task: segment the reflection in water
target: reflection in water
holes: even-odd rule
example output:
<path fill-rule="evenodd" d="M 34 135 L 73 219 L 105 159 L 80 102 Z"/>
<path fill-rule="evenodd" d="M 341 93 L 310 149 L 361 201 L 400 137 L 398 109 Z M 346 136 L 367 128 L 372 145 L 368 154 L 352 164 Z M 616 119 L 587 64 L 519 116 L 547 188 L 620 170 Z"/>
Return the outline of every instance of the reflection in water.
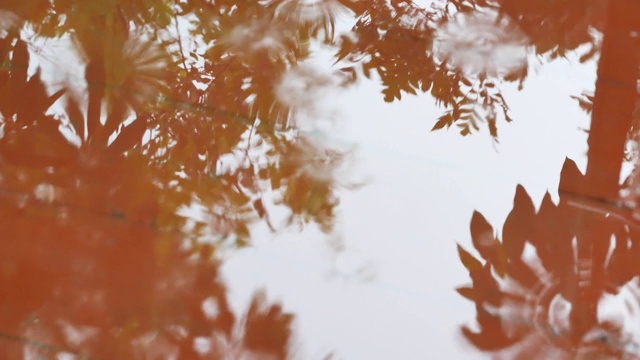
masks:
<path fill-rule="evenodd" d="M 215 247 L 189 240 L 198 234 L 195 229 L 190 235 L 179 230 L 185 220 L 176 215 L 176 208 L 190 202 L 195 191 L 200 189 L 191 184 L 182 188 L 177 176 L 155 163 L 172 164 L 160 151 L 145 151 L 142 136 L 154 125 L 154 115 L 138 101 L 127 102 L 118 93 L 109 98 L 103 85 L 90 84 L 87 111 L 74 98 L 68 98 L 61 114 L 49 114 L 48 110 L 64 95 L 64 90 L 48 95 L 38 73 L 28 76 L 29 53 L 27 44 L 20 39 L 7 37 L 1 41 L 4 60 L 10 59 L 11 67 L 0 74 L 3 95 L 0 104 L 3 122 L 3 136 L 0 141 L 2 196 L 0 212 L 2 280 L 0 284 L 1 353 L 10 359 L 52 357 L 62 353 L 109 358 L 154 358 L 171 355 L 186 358 L 231 356 L 237 358 L 263 355 L 286 359 L 293 316 L 266 302 L 262 295 L 257 295 L 244 316 L 240 319 L 232 313 L 226 298 L 226 290 L 218 276 L 218 263 L 212 259 Z M 228 207 L 220 216 L 230 219 L 218 233 L 240 232 L 247 226 L 240 206 L 249 202 L 238 189 L 238 174 L 218 179 L 217 202 Z M 87 78 L 106 77 L 106 71 L 91 73 L 91 62 L 87 67 Z M 79 140 L 79 146 L 72 145 L 62 132 L 62 127 Z M 149 75 L 137 68 L 141 83 Z M 102 106 L 108 109 L 102 122 L 100 116 Z"/>
<path fill-rule="evenodd" d="M 589 134 L 588 166 L 585 174 L 581 173 L 572 160 L 566 159 L 561 175 L 559 204 L 555 205 L 547 194 L 537 212 L 523 187 L 518 187 L 513 208 L 503 227 L 501 242 L 496 238 L 493 229 L 479 213 L 475 212 L 471 224 L 473 243 L 484 263 L 459 247 L 460 258 L 471 275 L 473 286 L 459 288 L 458 292 L 475 303 L 479 332 L 463 327 L 464 336 L 480 349 L 494 352 L 501 358 L 636 358 L 640 351 L 640 335 L 637 324 L 640 299 L 640 269 L 637 264 L 640 235 L 634 209 L 619 196 L 635 192 L 634 188 L 622 190 L 619 181 L 628 136 L 637 101 L 637 82 L 640 59 L 638 52 L 627 48 L 637 49 L 633 35 L 640 29 L 637 21 L 640 5 L 629 2 L 610 2 L 608 23 L 605 28 L 598 69 L 598 78 L 593 103 L 592 122 Z M 636 174 L 632 174 L 624 186 L 634 186 Z"/>
<path fill-rule="evenodd" d="M 509 17 L 478 13 L 467 14 L 462 12 L 439 28 L 436 37 L 437 41 L 434 47 L 436 55 L 444 61 L 448 62 L 452 67 L 463 70 L 466 74 L 496 77 L 524 71 L 527 64 L 527 54 L 526 49 L 527 39 Z"/>
<path fill-rule="evenodd" d="M 108 359 L 177 358 L 285 359 L 292 356 L 290 348 L 293 316 L 258 293 L 243 316 L 233 314 L 218 272 L 220 250 L 249 244 L 251 224 L 263 220 L 275 231 L 292 222 L 315 224 L 326 233 L 332 231 L 337 202 L 333 169 L 341 163 L 341 153 L 304 138 L 291 123 L 292 112 L 302 104 L 278 99 L 275 89 L 283 77 L 308 56 L 311 38 L 331 39 L 334 18 L 322 7 L 323 17 L 308 17 L 311 3 L 295 18 L 282 12 L 293 2 L 223 2 L 93 1 L 3 2 L 1 13 L 0 70 L 0 227 L 3 239 L 0 243 L 0 354 L 9 358 L 53 358 L 63 353 Z M 42 45 L 56 64 L 79 63 L 81 69 L 48 69 L 68 74 L 61 82 L 47 82 L 38 55 Z M 47 44 L 65 40 L 73 46 L 55 54 Z M 273 223 L 272 212 L 287 213 L 284 223 Z"/>
<path fill-rule="evenodd" d="M 11 358 L 46 356 L 65 352 L 84 356 L 128 359 L 175 355 L 181 358 L 289 358 L 293 316 L 258 294 L 242 317 L 232 313 L 218 272 L 220 252 L 251 244 L 251 226 L 262 222 L 275 232 L 292 224 L 313 225 L 327 234 L 335 230 L 338 189 L 348 182 L 337 178 L 336 170 L 346 162 L 345 152 L 306 133 L 327 128 L 303 120 L 334 120 L 319 101 L 331 90 L 353 84 L 363 77 L 382 81 L 384 101 L 391 102 L 406 94 L 429 93 L 446 111 L 435 121 L 434 130 L 456 126 L 463 136 L 485 128 L 497 140 L 499 123 L 512 121 L 500 85 L 513 81 L 522 85 L 528 75 L 527 48 L 552 59 L 577 50 L 584 61 L 600 54 L 599 79 L 594 97 L 580 103 L 594 113 L 589 140 L 589 164 L 583 176 L 568 159 L 563 170 L 559 205 L 546 198 L 537 213 L 523 188 L 518 189 L 513 210 L 499 242 L 481 214 L 475 213 L 471 226 L 474 243 L 485 264 L 460 248 L 461 259 L 472 275 L 473 286 L 458 291 L 476 303 L 480 333 L 464 332 L 478 348 L 496 350 L 507 347 L 527 357 L 544 340 L 552 353 L 620 355 L 631 350 L 637 336 L 622 320 L 603 310 L 602 303 L 619 301 L 634 309 L 639 292 L 634 262 L 637 237 L 634 220 L 618 202 L 618 179 L 637 95 L 638 52 L 626 53 L 637 44 L 636 4 L 603 0 L 543 2 L 519 0 L 435 1 L 426 9 L 409 0 L 330 0 L 208 1 L 118 0 L 110 1 L 5 1 L 0 10 L 0 192 L 0 275 L 0 350 Z M 318 44 L 334 53 L 339 71 L 323 74 L 308 65 Z M 338 14 L 350 13 L 355 20 L 349 32 L 336 36 Z M 637 178 L 634 174 L 627 183 L 633 201 Z M 53 44 L 71 44 L 57 54 Z M 610 2 L 608 26 L 603 17 Z M 48 56 L 57 67 L 40 61 Z M 79 64 L 78 69 L 64 69 L 68 64 Z"/>
<path fill-rule="evenodd" d="M 479 333 L 464 327 L 464 335 L 480 349 L 494 351 L 505 349 L 499 354 L 505 358 L 558 358 L 600 356 L 607 354 L 619 356 L 640 351 L 640 338 L 636 328 L 637 315 L 635 310 L 640 302 L 637 260 L 640 238 L 637 226 L 629 223 L 630 218 L 613 206 L 607 206 L 571 193 L 561 193 L 559 205 L 555 205 L 547 194 L 537 212 L 522 186 L 517 188 L 513 209 L 503 227 L 501 242 L 496 237 L 493 229 L 479 213 L 474 214 L 471 224 L 471 230 L 474 246 L 485 263 L 479 261 L 463 249 L 459 248 L 461 260 L 469 271 L 473 282 L 473 286 L 459 288 L 458 292 L 476 304 Z M 574 163 L 568 159 L 562 174 L 562 186 L 566 186 L 569 178 L 584 179 Z M 622 302 L 616 309 L 608 306 L 616 296 Z"/>

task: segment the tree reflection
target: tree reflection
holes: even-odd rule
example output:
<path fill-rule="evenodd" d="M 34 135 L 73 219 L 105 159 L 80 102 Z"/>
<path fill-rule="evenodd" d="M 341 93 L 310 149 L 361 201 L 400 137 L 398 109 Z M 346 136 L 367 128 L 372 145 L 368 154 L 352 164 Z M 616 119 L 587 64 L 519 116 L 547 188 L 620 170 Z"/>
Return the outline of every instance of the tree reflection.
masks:
<path fill-rule="evenodd" d="M 323 231 L 332 231 L 336 201 L 333 169 L 341 163 L 341 153 L 304 137 L 292 123 L 297 104 L 278 99 L 277 83 L 309 55 L 310 40 L 329 41 L 333 35 L 332 7 L 314 9 L 320 16 L 309 16 L 309 8 L 292 17 L 284 10 L 299 9 L 292 1 L 81 1 L 59 0 L 39 2 L 8 1 L 0 12 L 0 185 L 0 227 L 3 239 L 0 243 L 0 353 L 9 358 L 54 357 L 64 352 L 87 358 L 132 359 L 177 356 L 181 358 L 288 358 L 293 316 L 258 293 L 241 318 L 232 313 L 218 270 L 217 253 L 226 246 L 245 246 L 250 240 L 250 225 L 262 219 L 274 230 L 293 222 L 314 223 Z M 58 63 L 79 59 L 81 76 L 70 75 L 58 83 L 44 81 L 43 67 L 35 59 L 39 45 L 63 40 L 72 45 L 55 57 Z M 270 213 L 279 207 L 290 213 L 284 224 L 275 223 Z"/>
<path fill-rule="evenodd" d="M 465 136 L 486 127 L 493 138 L 497 141 L 499 123 L 512 121 L 508 105 L 500 89 L 505 83 L 517 82 L 522 89 L 530 68 L 527 52 L 532 49 L 540 58 L 554 59 L 578 52 L 581 62 L 594 58 L 602 48 L 599 34 L 604 29 L 607 0 L 581 1 L 577 0 L 547 1 L 503 0 L 449 0 L 433 1 L 427 9 L 410 0 L 387 1 L 375 0 L 362 2 L 346 1 L 341 2 L 354 13 L 357 20 L 350 33 L 343 35 L 339 41 L 340 48 L 337 54 L 344 71 L 356 79 L 363 76 L 379 78 L 383 84 L 384 100 L 389 102 L 401 99 L 403 94 L 429 93 L 446 111 L 436 121 L 432 130 L 455 127 Z"/>
<path fill-rule="evenodd" d="M 286 359 L 293 317 L 258 294 L 241 320 L 231 312 L 218 271 L 217 253 L 224 248 L 248 245 L 251 224 L 264 223 L 273 230 L 295 223 L 315 225 L 325 233 L 333 230 L 337 200 L 334 170 L 344 161 L 344 153 L 307 137 L 295 126 L 296 116 L 314 101 L 313 96 L 291 96 L 287 82 L 291 77 L 301 81 L 300 92 L 330 84 L 349 85 L 362 76 L 380 78 L 385 101 L 399 100 L 403 93 L 429 92 L 447 110 L 435 123 L 434 130 L 456 125 L 464 136 L 486 125 L 491 136 L 498 138 L 498 121 L 512 121 L 499 84 L 525 81 L 528 69 L 526 51 L 530 48 L 551 58 L 584 48 L 583 61 L 601 52 L 598 87 L 594 96 L 588 167 L 584 176 L 568 161 L 563 172 L 561 203 L 554 206 L 547 197 L 538 213 L 520 187 L 501 243 L 479 213 L 472 219 L 473 242 L 487 264 L 483 264 L 461 249 L 460 254 L 475 283 L 460 292 L 477 303 L 481 333 L 465 333 L 479 348 L 498 349 L 551 329 L 558 349 L 579 352 L 596 326 L 621 336 L 616 324 L 600 321 L 597 304 L 603 293 L 618 294 L 623 286 L 636 291 L 630 258 L 635 252 L 636 232 L 623 211 L 592 211 L 593 204 L 619 209 L 617 179 L 636 97 L 638 52 L 625 53 L 637 45 L 636 5 L 612 1 L 607 28 L 603 17 L 606 0 L 522 1 L 511 0 L 437 1 L 429 8 L 418 7 L 412 0 L 271 0 L 263 1 L 209 0 L 7 1 L 0 8 L 0 211 L 1 247 L 0 328 L 10 358 L 29 352 L 51 355 L 60 352 L 111 358 L 154 358 L 158 352 L 189 358 L 243 358 L 245 351 Z M 59 64 L 76 59 L 81 69 L 59 82 L 45 80 L 44 67 L 34 60 L 39 45 L 59 41 L 71 45 L 55 56 Z M 314 43 L 332 44 L 341 72 L 329 80 L 304 68 Z M 556 321 L 541 322 L 524 315 L 526 326 L 504 325 L 500 308 L 528 314 L 533 298 L 537 307 L 568 306 Z M 336 37 L 336 18 L 342 12 L 351 12 L 356 22 L 349 33 Z M 534 273 L 535 261 L 520 258 L 528 243 L 536 251 L 542 273 Z M 521 294 L 503 287 L 506 280 L 520 283 Z M 274 213 L 288 213 L 282 224 L 276 222 Z M 607 256 L 612 233 L 618 246 Z M 602 46 L 592 31 L 605 32 Z M 599 346 L 615 353 L 622 348 Z"/>
<path fill-rule="evenodd" d="M 27 77 L 28 52 L 24 41 L 6 38 L 2 43 L 6 56 L 11 53 L 12 70 L 1 73 L 3 136 L 0 141 L 2 196 L 0 212 L 2 280 L 0 286 L 1 353 L 8 358 L 54 357 L 62 352 L 91 357 L 127 359 L 177 355 L 186 358 L 240 358 L 257 354 L 287 359 L 292 317 L 277 305 L 268 304 L 262 295 L 257 295 L 245 315 L 239 319 L 232 313 L 226 298 L 226 290 L 218 275 L 218 263 L 212 259 L 215 247 L 189 240 L 193 234 L 183 233 L 178 225 L 185 221 L 176 214 L 177 207 L 192 200 L 163 178 L 145 152 L 131 151 L 138 146 L 154 115 L 139 113 L 130 125 L 122 126 L 125 112 L 120 101 L 115 101 L 104 124 L 94 118 L 94 125 L 72 98 L 67 101 L 65 120 L 45 113 L 63 92 L 48 95 L 38 73 Z M 227 175 L 225 184 L 206 190 L 216 194 L 219 205 L 231 208 L 222 200 L 234 197 L 235 176 Z M 238 221 L 216 233 L 246 230 L 246 220 L 227 214 Z M 80 140 L 80 146 L 73 145 L 60 129 L 69 127 Z M 119 127 L 117 137 L 108 143 L 107 134 Z"/>
<path fill-rule="evenodd" d="M 566 159 L 561 175 L 559 204 L 554 204 L 547 193 L 538 212 L 523 188 L 519 185 L 514 200 L 514 206 L 505 223 L 500 242 L 482 214 L 475 212 L 471 224 L 471 232 L 474 246 L 484 261 L 478 260 L 459 246 L 459 254 L 473 281 L 472 286 L 460 288 L 458 292 L 476 304 L 479 332 L 463 327 L 464 336 L 480 349 L 497 352 L 498 356 L 508 358 L 636 358 L 640 348 L 638 341 L 636 310 L 640 302 L 640 269 L 637 265 L 640 233 L 634 204 L 622 201 L 621 190 L 625 190 L 637 198 L 637 188 L 623 188 L 637 182 L 636 175 L 630 177 L 622 187 L 619 182 L 625 147 L 637 100 L 636 84 L 640 67 L 640 60 L 634 36 L 638 31 L 637 17 L 640 7 L 637 3 L 611 1 L 609 6 L 598 70 L 598 79 L 593 104 L 592 122 L 589 134 L 588 167 L 583 175 L 572 160 Z M 619 308 L 611 307 L 616 301 Z"/>
<path fill-rule="evenodd" d="M 63 352 L 94 358 L 154 358 L 172 356 L 183 358 L 242 358 L 252 353 L 280 359 L 287 358 L 292 316 L 281 309 L 279 305 L 268 304 L 262 295 L 256 295 L 248 311 L 240 318 L 234 315 L 227 301 L 226 290 L 218 275 L 218 263 L 211 260 L 212 246 L 184 246 L 177 234 L 160 232 L 150 226 L 125 220 L 116 215 L 106 217 L 70 206 L 45 202 L 50 189 L 42 188 L 32 196 L 13 197 L 9 194 L 3 194 L 0 225 L 7 240 L 1 242 L 2 281 L 0 287 L 1 351 L 6 358 L 13 359 L 46 356 L 52 358 Z M 138 184 L 125 184 L 123 191 L 135 191 Z"/>
<path fill-rule="evenodd" d="M 632 312 L 620 318 L 610 316 L 606 301 L 616 299 L 633 308 L 640 302 L 640 285 L 637 281 L 640 271 L 636 260 L 640 243 L 640 235 L 637 224 L 633 223 L 627 211 L 570 193 L 562 193 L 558 205 L 554 204 L 548 195 L 544 197 L 540 210 L 536 211 L 531 200 L 520 185 L 516 192 L 514 206 L 505 223 L 500 242 L 495 236 L 495 232 L 480 213 L 475 212 L 471 224 L 473 244 L 483 260 L 478 260 L 459 246 L 460 259 L 469 271 L 473 282 L 472 286 L 459 288 L 458 292 L 475 303 L 480 333 L 465 327 L 462 333 L 479 349 L 490 351 L 505 350 L 500 354 L 507 358 L 555 358 L 601 356 L 610 355 L 621 356 L 638 350 L 635 335 L 627 328 L 634 318 Z M 571 160 L 567 160 L 563 169 L 561 186 L 567 186 L 571 180 L 583 181 L 584 177 Z"/>
<path fill-rule="evenodd" d="M 357 20 L 350 33 L 341 36 L 337 57 L 344 65 L 342 70 L 356 79 L 361 76 L 369 78 L 378 76 L 384 86 L 383 93 L 385 101 L 390 102 L 401 99 L 402 93 L 415 94 L 420 91 L 431 94 L 439 105 L 443 105 L 447 109 L 434 125 L 433 130 L 457 126 L 462 135 L 468 135 L 486 125 L 494 139 L 498 138 L 497 125 L 499 121 L 511 121 L 508 107 L 498 85 L 502 81 L 522 80 L 526 74 L 526 61 L 521 57 L 527 44 L 512 21 L 498 18 L 489 14 L 485 16 L 467 15 L 458 11 L 451 13 L 446 2 L 434 2 L 431 8 L 423 8 L 409 0 L 394 1 L 376 0 L 364 2 L 344 2 L 355 15 Z M 508 43 L 518 54 L 508 66 L 500 66 L 492 61 L 510 54 L 510 50 L 497 55 Z"/>

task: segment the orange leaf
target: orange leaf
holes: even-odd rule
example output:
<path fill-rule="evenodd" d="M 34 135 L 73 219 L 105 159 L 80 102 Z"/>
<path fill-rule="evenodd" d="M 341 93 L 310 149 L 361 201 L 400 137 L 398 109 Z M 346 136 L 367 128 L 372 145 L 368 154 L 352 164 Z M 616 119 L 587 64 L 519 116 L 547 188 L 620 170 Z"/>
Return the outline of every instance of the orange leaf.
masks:
<path fill-rule="evenodd" d="M 456 292 L 457 292 L 462 296 L 469 300 L 476 301 L 477 297 L 476 290 L 472 287 L 467 286 L 463 286 L 463 287 L 456 288 Z"/>
<path fill-rule="evenodd" d="M 482 263 L 465 250 L 458 244 L 457 247 L 460 259 L 464 266 L 471 272 L 479 271 L 483 269 Z"/>
<path fill-rule="evenodd" d="M 109 148 L 112 153 L 116 154 L 120 154 L 126 151 L 131 149 L 137 143 L 141 141 L 144 134 L 147 129 L 147 118 L 139 116 L 133 123 L 121 130 L 117 137 L 114 141 Z"/>

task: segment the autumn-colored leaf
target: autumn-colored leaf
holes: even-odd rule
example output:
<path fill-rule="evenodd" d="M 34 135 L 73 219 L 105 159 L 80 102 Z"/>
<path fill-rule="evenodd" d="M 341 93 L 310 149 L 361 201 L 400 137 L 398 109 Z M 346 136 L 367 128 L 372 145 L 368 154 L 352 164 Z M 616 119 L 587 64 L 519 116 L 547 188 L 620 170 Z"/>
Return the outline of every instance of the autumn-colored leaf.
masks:
<path fill-rule="evenodd" d="M 471 234 L 474 246 L 479 250 L 481 254 L 484 258 L 483 251 L 489 249 L 493 246 L 495 246 L 495 241 L 494 232 L 492 227 L 481 213 L 475 210 L 472 216 L 470 228 L 471 228 Z M 487 259 L 485 256 L 485 260 Z"/>
<path fill-rule="evenodd" d="M 487 119 L 487 123 L 489 128 L 490 134 L 497 142 L 498 135 L 498 132 L 496 123 L 496 119 L 492 117 Z"/>
<path fill-rule="evenodd" d="M 259 217 L 264 218 L 266 214 L 266 212 L 262 199 L 256 199 L 253 203 L 254 208 L 258 214 Z"/>
<path fill-rule="evenodd" d="M 258 293 L 253 299 L 248 311 L 246 325 L 246 332 L 243 341 L 246 347 L 259 353 L 270 354 L 274 355 L 278 359 L 286 359 L 286 350 L 290 340 L 293 315 L 285 313 L 279 305 L 273 305 L 267 306 L 265 303 L 264 295 Z"/>
<path fill-rule="evenodd" d="M 455 289 L 460 295 L 472 301 L 477 301 L 478 299 L 476 292 L 476 290 L 472 287 L 466 286 L 462 286 L 464 287 L 459 287 Z"/>
<path fill-rule="evenodd" d="M 109 147 L 111 153 L 115 154 L 119 154 L 131 149 L 133 146 L 141 141 L 144 134 L 147 129 L 147 117 L 139 115 L 133 123 L 123 128 L 113 142 Z"/>
<path fill-rule="evenodd" d="M 461 261 L 466 268 L 471 272 L 481 271 L 483 267 L 482 263 L 465 250 L 458 244 L 457 247 L 459 256 Z"/>
<path fill-rule="evenodd" d="M 454 120 L 454 119 L 451 113 L 447 112 L 439 118 L 431 130 L 432 131 L 433 131 L 447 127 L 451 126 Z"/>
<path fill-rule="evenodd" d="M 65 109 L 69 121 L 73 128 L 76 135 L 80 137 L 81 140 L 84 140 L 85 136 L 85 118 L 81 111 L 78 102 L 71 96 L 67 96 L 67 104 Z"/>
<path fill-rule="evenodd" d="M 583 94 L 581 97 L 573 95 L 570 97 L 578 102 L 579 106 L 582 110 L 588 114 L 591 114 L 593 110 L 593 99 L 588 97 Z"/>

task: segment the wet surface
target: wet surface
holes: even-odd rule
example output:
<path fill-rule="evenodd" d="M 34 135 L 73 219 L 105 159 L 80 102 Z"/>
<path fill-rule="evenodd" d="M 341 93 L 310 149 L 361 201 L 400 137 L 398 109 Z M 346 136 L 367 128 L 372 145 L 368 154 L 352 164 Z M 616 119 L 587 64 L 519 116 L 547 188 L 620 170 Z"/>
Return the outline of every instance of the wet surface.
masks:
<path fill-rule="evenodd" d="M 353 0 L 185 1 L 133 0 L 85 1 L 5 1 L 0 11 L 0 356 L 9 359 L 419 359 L 431 358 L 640 359 L 640 265 L 638 114 L 640 4 L 631 0 L 552 1 L 496 0 L 457 1 Z"/>

